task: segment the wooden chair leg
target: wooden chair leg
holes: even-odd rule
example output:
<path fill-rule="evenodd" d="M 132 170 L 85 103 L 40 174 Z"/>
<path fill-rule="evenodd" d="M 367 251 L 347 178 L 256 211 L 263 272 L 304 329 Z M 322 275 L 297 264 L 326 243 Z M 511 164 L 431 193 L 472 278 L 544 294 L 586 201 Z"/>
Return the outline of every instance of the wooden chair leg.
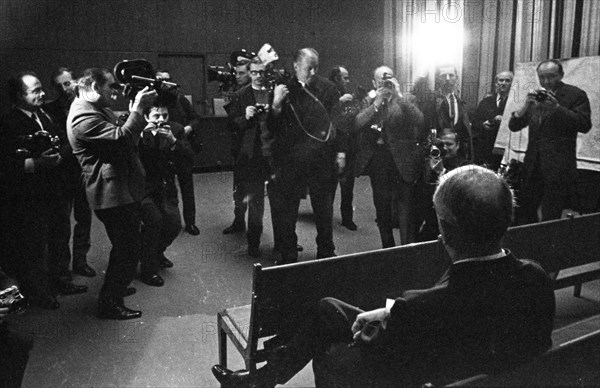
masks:
<path fill-rule="evenodd" d="M 222 323 L 223 325 L 222 319 L 220 315 L 217 316 L 218 326 L 218 338 L 219 364 L 226 369 L 227 365 L 227 336 L 226 332 L 222 328 Z"/>

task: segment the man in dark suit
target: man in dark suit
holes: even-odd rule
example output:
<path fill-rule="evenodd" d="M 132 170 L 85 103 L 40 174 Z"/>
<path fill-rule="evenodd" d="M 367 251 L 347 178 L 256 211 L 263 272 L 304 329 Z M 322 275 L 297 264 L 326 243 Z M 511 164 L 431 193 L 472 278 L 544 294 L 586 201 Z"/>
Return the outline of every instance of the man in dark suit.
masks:
<path fill-rule="evenodd" d="M 258 57 L 254 57 L 249 66 L 250 70 L 251 84 L 240 89 L 232 95 L 228 108 L 228 115 L 240 139 L 240 149 L 234 162 L 236 170 L 238 187 L 244 187 L 245 196 L 243 200 L 247 205 L 248 211 L 247 238 L 248 246 L 247 251 L 249 256 L 256 258 L 261 257 L 260 244 L 260 239 L 263 229 L 264 201 L 264 188 L 268 173 L 268 167 L 261 150 L 261 134 L 264 130 L 269 104 L 269 91 L 266 86 L 265 73 L 265 66 Z M 245 226 L 244 213 L 235 215 L 241 217 L 241 221 Z"/>
<path fill-rule="evenodd" d="M 496 172 L 499 169 L 502 156 L 493 154 L 494 145 L 497 135 L 508 96 L 512 83 L 513 77 L 513 73 L 509 71 L 502 71 L 495 76 L 495 94 L 484 98 L 477 107 L 472 121 L 473 131 L 474 163 L 487 166 Z"/>
<path fill-rule="evenodd" d="M 78 82 L 78 94 L 71 106 L 67 122 L 67 129 L 69 140 L 83 170 L 86 191 L 90 207 L 104 225 L 112 246 L 103 286 L 100 291 L 98 310 L 98 317 L 106 319 L 129 319 L 141 317 L 141 311 L 130 310 L 124 306 L 123 297 L 135 291 L 128 286 L 132 280 L 140 258 L 141 240 L 141 226 L 140 203 L 144 193 L 144 169 L 139 158 L 137 146 L 142 131 L 146 124 L 142 111 L 151 105 L 157 93 L 146 88 L 137 93 L 130 105 L 130 114 L 125 123 L 119 120 L 109 108 L 119 92 L 119 85 L 108 69 L 92 68 L 86 70 Z"/>
<path fill-rule="evenodd" d="M 223 386 L 250 387 L 272 387 L 286 382 L 313 359 L 316 387 L 420 386 L 429 382 L 436 386 L 481 373 L 494 373 L 528 360 L 550 348 L 555 306 L 552 282 L 542 267 L 531 261 L 518 259 L 509 251 L 501 248 L 502 238 L 511 222 L 513 209 L 513 195 L 505 181 L 494 172 L 479 166 L 472 165 L 460 167 L 444 175 L 435 193 L 434 202 L 441 232 L 441 240 L 453 262 L 438 283 L 429 289 L 407 291 L 387 307 L 365 312 L 344 302 L 331 298 L 321 300 L 315 313 L 299 324 L 297 333 L 274 350 L 266 365 L 255 371 L 232 372 L 218 365 L 213 367 L 213 373 Z"/>
<path fill-rule="evenodd" d="M 354 129 L 355 118 L 362 106 L 362 99 L 364 96 L 358 96 L 348 93 L 347 86 L 350 82 L 348 70 L 344 67 L 340 66 L 336 66 L 330 72 L 329 79 L 337 88 L 340 95 L 339 99 L 342 110 L 341 128 L 337 132 L 338 139 L 345 136 L 346 148 L 346 163 L 343 171 L 338 178 L 340 189 L 340 199 L 341 225 L 352 231 L 359 229 L 353 220 L 353 194 L 355 179 L 355 170 L 358 148 L 358 135 Z M 337 182 L 335 183 L 333 196 L 335 197 L 335 193 L 337 189 Z M 359 87 L 356 94 L 363 89 Z"/>
<path fill-rule="evenodd" d="M 72 211 L 75 222 L 73 229 L 72 260 L 72 272 L 81 276 L 92 277 L 96 276 L 95 270 L 87 264 L 87 256 L 90 249 L 90 239 L 92 216 L 87 200 L 83 184 L 81 168 L 75 156 L 71 153 L 66 155 L 61 167 L 65 180 L 64 193 L 65 205 L 64 214 L 69 225 L 64 237 L 68 246 L 71 235 L 70 217 Z M 44 109 L 58 127 L 61 135 L 66 141 L 66 122 L 70 106 L 76 94 L 75 88 L 76 84 L 73 78 L 73 73 L 69 68 L 61 67 L 54 72 L 51 79 L 53 87 L 58 94 L 56 99 L 44 105 Z"/>
<path fill-rule="evenodd" d="M 399 93 L 399 86 L 391 69 L 385 65 L 375 69 L 373 83 L 375 89 L 365 99 L 363 108 L 356 118 L 356 127 L 359 132 L 359 152 L 357 160 L 356 176 L 364 174 L 370 177 L 376 214 L 376 220 L 380 233 L 383 248 L 395 246 L 393 231 L 393 210 L 396 205 L 400 230 L 400 244 L 415 243 L 417 228 L 415 205 L 415 197 L 416 185 L 422 175 L 421 156 L 421 149 L 418 145 L 418 136 L 423 124 L 423 116 L 419 109 Z"/>
<path fill-rule="evenodd" d="M 180 160 L 176 163 L 177 177 L 181 194 L 183 218 L 185 225 L 185 231 L 190 234 L 195 236 L 201 234 L 196 225 L 196 213 L 194 183 L 193 172 L 193 156 L 191 160 L 187 158 Z M 188 144 L 192 142 L 197 145 L 196 149 L 192 148 L 195 152 L 199 152 L 199 148 L 201 144 L 200 135 L 200 117 L 197 113 L 188 99 L 177 89 L 173 91 L 173 97 L 169 104 L 169 116 L 171 122 L 175 122 L 183 126 Z M 156 77 L 168 82 L 172 80 L 169 72 L 165 70 L 157 70 Z"/>
<path fill-rule="evenodd" d="M 179 213 L 177 191 L 175 180 L 176 166 L 181 163 L 191 163 L 193 159 L 193 152 L 185 137 L 185 131 L 182 125 L 175 122 L 169 122 L 169 116 L 168 103 L 161 97 L 157 98 L 152 107 L 148 108 L 143 112 L 148 123 L 142 134 L 139 145 L 140 157 L 146 173 L 146 180 L 144 197 L 141 202 L 143 223 L 142 232 L 142 248 L 140 272 L 140 280 L 148 285 L 160 287 L 164 284 L 164 280 L 158 273 L 159 268 L 170 268 L 174 265 L 164 254 L 165 250 L 169 247 L 178 235 L 181 228 L 181 219 Z"/>
<path fill-rule="evenodd" d="M 529 93 L 524 104 L 518 111 L 512 113 L 508 128 L 514 132 L 529 126 L 529 140 L 524 162 L 525 175 L 522 187 L 519 210 L 516 218 L 519 224 L 533 223 L 538 221 L 538 209 L 541 205 L 541 221 L 560 219 L 563 209 L 568 207 L 573 196 L 577 177 L 576 160 L 576 142 L 578 133 L 586 133 L 592 128 L 590 104 L 586 93 L 577 87 L 563 83 L 564 70 L 560 61 L 553 59 L 541 62 L 537 67 L 538 78 L 544 91 Z"/>
<path fill-rule="evenodd" d="M 456 132 L 461 140 L 461 151 L 467 159 L 472 159 L 473 155 L 471 129 L 471 123 L 468 116 L 466 104 L 459 96 L 458 83 L 458 75 L 456 67 L 452 65 L 444 65 L 436 68 L 435 81 L 435 93 L 434 98 L 427 98 L 427 101 L 423 102 L 423 111 L 425 118 L 425 126 L 429 129 L 435 129 L 438 131 L 449 128 Z"/>
<path fill-rule="evenodd" d="M 274 89 L 273 100 L 267 123 L 267 132 L 263 137 L 263 152 L 268 159 L 273 170 L 273 177 L 268 187 L 276 252 L 278 264 L 296 262 L 298 258 L 297 236 L 295 231 L 300 201 L 308 186 L 317 230 L 317 259 L 335 256 L 332 222 L 333 214 L 333 187 L 336 177 L 336 166 L 341 167 L 345 164 L 345 153 L 334 140 L 341 114 L 338 92 L 332 83 L 316 74 L 319 63 L 319 57 L 317 51 L 311 48 L 303 48 L 296 52 L 293 59 L 295 76 L 288 82 L 277 85 Z"/>
<path fill-rule="evenodd" d="M 42 307 L 52 309 L 58 308 L 58 303 L 54 297 L 58 293 L 67 295 L 86 292 L 88 287 L 73 285 L 69 271 L 68 220 L 64 211 L 64 195 L 65 183 L 61 168 L 63 162 L 70 152 L 70 147 L 64 145 L 65 138 L 60 139 L 58 130 L 42 107 L 45 95 L 38 77 L 34 72 L 22 72 L 12 77 L 8 83 L 13 109 L 1 119 L 0 144 L 1 177 L 0 190 L 2 194 L 2 247 L 5 251 L 1 258 L 4 269 L 22 284 L 24 293 Z"/>

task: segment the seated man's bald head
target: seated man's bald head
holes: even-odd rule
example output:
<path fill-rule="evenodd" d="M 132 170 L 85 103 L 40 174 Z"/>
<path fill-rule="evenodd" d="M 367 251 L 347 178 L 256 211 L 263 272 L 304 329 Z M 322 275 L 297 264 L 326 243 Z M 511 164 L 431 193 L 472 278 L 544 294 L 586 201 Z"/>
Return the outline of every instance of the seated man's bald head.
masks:
<path fill-rule="evenodd" d="M 491 254 L 493 250 L 499 250 L 502 238 L 512 221 L 514 204 L 514 200 L 512 191 L 504 179 L 489 169 L 474 165 L 468 165 L 453 170 L 442 177 L 434 195 L 434 204 L 443 238 L 445 243 L 460 253 L 469 256 Z"/>

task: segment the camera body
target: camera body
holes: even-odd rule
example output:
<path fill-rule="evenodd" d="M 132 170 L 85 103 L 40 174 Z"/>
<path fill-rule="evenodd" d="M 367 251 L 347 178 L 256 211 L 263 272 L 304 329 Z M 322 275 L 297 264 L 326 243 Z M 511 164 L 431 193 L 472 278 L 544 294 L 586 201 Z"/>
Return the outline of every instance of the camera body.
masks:
<path fill-rule="evenodd" d="M 25 299 L 17 286 L 14 285 L 10 287 L 1 291 L 0 292 L 0 307 L 8 307 L 10 312 L 19 312 L 23 310 L 25 303 Z"/>
<path fill-rule="evenodd" d="M 268 104 L 263 104 L 257 103 L 254 105 L 256 109 L 256 114 L 259 115 L 267 112 L 267 110 Z"/>
<path fill-rule="evenodd" d="M 393 78 L 393 75 L 389 73 L 385 72 L 382 77 L 383 83 L 383 87 L 387 89 L 393 90 L 395 87 L 394 83 L 390 80 Z"/>
<path fill-rule="evenodd" d="M 551 97 L 549 96 L 555 97 L 553 92 L 543 89 L 539 89 L 531 93 L 529 93 L 529 95 L 534 97 L 536 102 L 543 102 L 549 99 Z"/>
<path fill-rule="evenodd" d="M 18 147 L 15 152 L 18 156 L 26 158 L 38 157 L 43 153 L 51 149 L 59 153 L 60 147 L 60 138 L 57 136 L 53 136 L 48 132 L 44 130 L 39 130 L 33 134 L 20 137 L 18 140 Z"/>

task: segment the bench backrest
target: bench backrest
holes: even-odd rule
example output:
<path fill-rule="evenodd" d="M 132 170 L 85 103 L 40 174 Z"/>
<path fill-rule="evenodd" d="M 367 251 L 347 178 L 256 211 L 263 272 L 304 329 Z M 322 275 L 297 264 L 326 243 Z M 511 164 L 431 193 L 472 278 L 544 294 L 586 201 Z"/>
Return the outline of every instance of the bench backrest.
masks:
<path fill-rule="evenodd" d="M 443 246 L 438 241 L 432 241 L 392 248 L 354 254 L 327 259 L 263 268 L 257 263 L 254 274 L 251 325 L 255 325 L 253 336 L 261 337 L 293 331 L 308 311 L 316 306 L 318 301 L 325 297 L 334 297 L 366 310 L 384 306 L 386 297 L 397 298 L 404 290 L 430 288 L 441 277 L 448 267 L 449 259 Z M 503 244 L 518 257 L 536 260 L 549 272 L 598 261 L 600 249 L 600 213 L 591 215 L 510 228 Z"/>
<path fill-rule="evenodd" d="M 255 269 L 253 300 L 253 320 L 258 319 L 261 328 L 260 337 L 293 329 L 310 308 L 314 308 L 319 300 L 325 297 L 334 297 L 364 309 L 370 309 L 384 306 L 386 297 L 395 298 L 405 290 L 431 287 L 438 280 L 447 268 L 449 263 L 443 247 L 436 241 L 343 256 L 334 258 L 263 268 L 258 265 Z"/>
<path fill-rule="evenodd" d="M 510 249 L 518 258 L 526 258 L 538 261 L 546 271 L 551 272 L 599 261 L 600 249 L 600 213 L 510 228 L 505 238 L 503 246 Z"/>

